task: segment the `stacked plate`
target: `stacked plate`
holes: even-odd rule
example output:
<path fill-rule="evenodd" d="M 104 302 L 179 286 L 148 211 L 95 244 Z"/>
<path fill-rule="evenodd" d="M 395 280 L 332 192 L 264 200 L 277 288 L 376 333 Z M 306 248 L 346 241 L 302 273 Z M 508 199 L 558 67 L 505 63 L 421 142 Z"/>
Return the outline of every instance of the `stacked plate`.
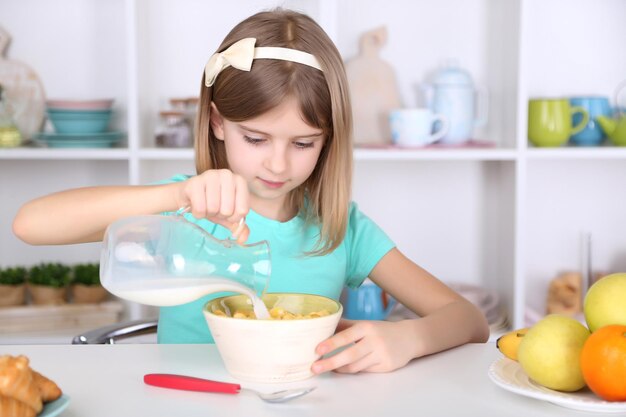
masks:
<path fill-rule="evenodd" d="M 500 302 L 500 298 L 494 291 L 488 290 L 480 286 L 460 283 L 447 284 L 454 290 L 471 302 L 482 311 L 486 318 L 490 327 L 490 332 L 495 333 L 507 329 L 509 324 L 506 311 Z"/>
<path fill-rule="evenodd" d="M 43 132 L 35 135 L 34 140 L 49 147 L 66 148 L 94 148 L 111 147 L 123 137 L 122 132 L 107 131 L 111 120 L 113 99 L 105 99 L 103 100 L 48 100 L 46 111 L 48 117 L 54 128 L 54 133 Z"/>
<path fill-rule="evenodd" d="M 481 310 L 487 319 L 491 333 L 496 333 L 507 329 L 509 324 L 506 311 L 500 302 L 499 296 L 494 292 L 478 286 L 460 283 L 447 283 L 449 287 L 461 295 Z M 406 319 L 417 318 L 418 316 L 406 307 L 398 303 L 391 312 L 387 320 L 394 321 Z"/>

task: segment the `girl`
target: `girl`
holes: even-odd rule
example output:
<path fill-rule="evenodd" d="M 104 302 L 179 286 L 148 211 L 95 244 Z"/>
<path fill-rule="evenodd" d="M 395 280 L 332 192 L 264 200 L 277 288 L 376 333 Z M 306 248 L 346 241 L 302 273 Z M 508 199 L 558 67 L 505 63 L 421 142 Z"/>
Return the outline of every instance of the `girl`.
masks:
<path fill-rule="evenodd" d="M 380 229 L 350 201 L 352 162 L 351 132 L 352 124 L 348 87 L 341 56 L 324 31 L 309 17 L 292 11 L 276 10 L 257 14 L 241 22 L 230 32 L 206 66 L 202 80 L 195 146 L 197 176 L 176 176 L 160 184 L 145 186 L 97 187 L 68 190 L 31 201 L 21 208 L 12 224 L 16 236 L 31 244 L 65 244 L 100 241 L 108 224 L 122 217 L 167 212 L 190 206 L 186 217 L 222 240 L 233 233 L 240 242 L 266 240 L 271 243 L 272 274 L 268 291 L 312 293 L 338 299 L 344 285 L 357 288 L 367 276 L 421 318 L 396 322 L 372 321 L 342 321 L 336 334 L 316 347 L 319 356 L 345 346 L 338 354 L 314 362 L 313 372 L 384 372 L 400 368 L 412 359 L 469 342 L 484 342 L 489 335 L 486 320 L 474 306 L 403 255 Z M 201 309 L 210 296 L 194 302 L 160 309 L 158 336 L 160 343 L 212 343 Z"/>

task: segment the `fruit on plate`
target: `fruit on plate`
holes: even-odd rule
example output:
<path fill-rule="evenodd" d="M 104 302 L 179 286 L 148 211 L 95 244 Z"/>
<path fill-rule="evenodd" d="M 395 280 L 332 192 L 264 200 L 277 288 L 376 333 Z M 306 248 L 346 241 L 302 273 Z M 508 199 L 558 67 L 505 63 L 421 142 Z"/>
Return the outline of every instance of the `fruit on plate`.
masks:
<path fill-rule="evenodd" d="M 626 273 L 616 273 L 604 277 L 594 283 L 589 289 L 585 297 L 584 304 L 584 313 L 587 324 L 591 332 L 593 332 L 602 327 L 607 325 L 614 324 L 626 325 Z"/>
<path fill-rule="evenodd" d="M 510 359 L 517 361 L 518 360 L 517 355 L 519 346 L 523 338 L 529 329 L 530 328 L 522 328 L 510 332 L 505 334 L 498 338 L 496 342 L 496 346 L 500 352 Z"/>
<path fill-rule="evenodd" d="M 594 331 L 584 344 L 581 354 L 580 363 L 584 379 L 591 390 L 598 396 L 607 401 L 626 401 L 626 325 L 608 325 Z"/>
<path fill-rule="evenodd" d="M 571 317 L 557 314 L 552 314 L 545 317 L 533 326 L 522 339 L 518 351 L 518 360 L 522 368 L 529 377 L 537 383 L 551 389 L 570 392 L 579 390 L 585 386 L 585 381 L 582 374 L 580 363 L 580 354 L 584 344 L 590 334 L 587 328 Z"/>

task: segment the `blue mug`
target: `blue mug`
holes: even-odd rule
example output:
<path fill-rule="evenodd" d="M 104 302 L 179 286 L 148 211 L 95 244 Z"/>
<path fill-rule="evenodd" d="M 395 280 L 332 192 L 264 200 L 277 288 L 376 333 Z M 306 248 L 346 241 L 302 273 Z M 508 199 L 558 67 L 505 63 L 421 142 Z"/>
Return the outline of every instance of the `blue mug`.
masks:
<path fill-rule="evenodd" d="M 384 320 L 389 314 L 393 308 L 396 302 L 393 298 L 387 296 L 381 288 L 368 279 L 357 289 L 347 289 L 344 305 L 344 317 L 353 320 Z"/>
<path fill-rule="evenodd" d="M 580 146 L 596 146 L 601 144 L 606 137 L 605 134 L 596 120 L 596 117 L 601 116 L 611 117 L 612 113 L 608 98 L 601 96 L 582 96 L 580 97 L 573 97 L 569 100 L 571 105 L 583 107 L 589 113 L 589 121 L 582 131 L 571 136 L 570 141 L 572 144 Z M 582 119 L 582 115 L 578 113 L 572 116 L 573 125 L 579 124 Z"/>

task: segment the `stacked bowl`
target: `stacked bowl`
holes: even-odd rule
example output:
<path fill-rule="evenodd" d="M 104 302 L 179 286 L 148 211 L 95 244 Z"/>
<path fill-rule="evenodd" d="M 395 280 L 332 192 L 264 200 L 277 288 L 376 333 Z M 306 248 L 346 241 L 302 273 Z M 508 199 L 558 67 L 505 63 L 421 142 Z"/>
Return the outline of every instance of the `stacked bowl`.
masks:
<path fill-rule="evenodd" d="M 112 113 L 113 99 L 101 99 L 99 100 L 48 100 L 46 112 L 49 120 L 54 128 L 54 133 L 40 133 L 35 139 L 51 147 L 87 147 L 91 148 L 110 147 L 121 139 L 121 133 L 108 131 Z"/>

